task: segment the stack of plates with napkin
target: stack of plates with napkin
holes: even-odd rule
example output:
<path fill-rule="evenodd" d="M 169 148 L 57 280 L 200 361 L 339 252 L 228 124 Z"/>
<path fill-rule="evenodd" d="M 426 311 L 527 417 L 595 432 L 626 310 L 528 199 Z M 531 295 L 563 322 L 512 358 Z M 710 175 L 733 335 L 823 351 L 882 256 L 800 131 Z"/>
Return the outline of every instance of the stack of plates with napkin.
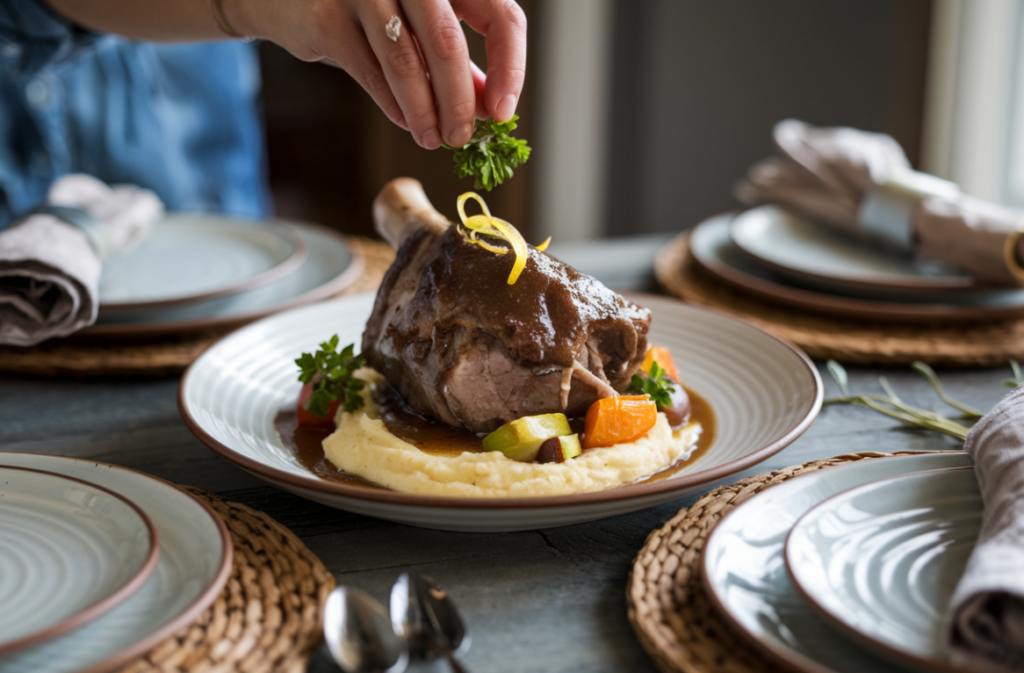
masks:
<path fill-rule="evenodd" d="M 819 314 L 874 320 L 941 322 L 1024 317 L 1024 278 L 1021 230 L 1024 213 L 962 194 L 955 184 L 913 170 L 901 148 L 891 137 L 847 128 L 815 128 L 793 119 L 776 124 L 773 134 L 778 154 L 755 165 L 736 189 L 737 196 L 753 208 L 739 214 L 719 216 L 699 224 L 689 237 L 693 261 L 719 280 L 778 303 Z"/>
<path fill-rule="evenodd" d="M 0 451 L 0 673 L 55 673 L 115 670 L 143 654 L 195 621 L 221 592 L 232 568 L 232 542 L 224 522 L 204 503 L 170 483 L 136 471 L 91 460 Z"/>
<path fill-rule="evenodd" d="M 1024 671 L 1024 389 L 1013 391 L 970 431 L 965 452 L 933 453 L 862 461 L 803 475 L 764 491 L 738 506 L 711 532 L 703 556 L 705 586 L 721 614 L 771 659 L 805 673 L 882 671 L 1001 672 Z"/>
<path fill-rule="evenodd" d="M 127 185 L 110 187 L 88 176 L 76 174 L 59 179 L 50 190 L 47 203 L 0 233 L 0 344 L 30 346 L 52 338 L 76 334 L 95 337 L 171 337 L 189 333 L 227 330 L 277 311 L 333 296 L 355 280 L 362 267 L 345 238 L 330 230 L 298 223 L 248 221 L 208 214 L 167 213 L 153 192 Z"/>

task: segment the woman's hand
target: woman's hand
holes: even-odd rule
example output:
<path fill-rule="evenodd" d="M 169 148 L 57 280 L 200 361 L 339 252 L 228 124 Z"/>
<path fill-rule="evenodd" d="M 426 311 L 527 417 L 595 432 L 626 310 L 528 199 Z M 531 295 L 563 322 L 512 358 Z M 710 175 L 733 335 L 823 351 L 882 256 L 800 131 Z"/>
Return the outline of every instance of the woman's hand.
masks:
<path fill-rule="evenodd" d="M 501 122 L 513 116 L 524 81 L 526 56 L 526 18 L 514 0 L 306 0 L 301 2 L 272 0 L 220 0 L 225 20 L 240 34 L 272 40 L 303 61 L 319 61 L 342 68 L 355 78 L 393 122 L 410 131 L 418 144 L 427 149 L 437 149 L 443 141 L 454 146 L 463 146 L 472 136 L 475 118 L 490 116 Z M 485 37 L 489 69 L 486 75 L 471 62 L 460 19 Z M 389 37 L 387 25 L 396 15 L 401 23 L 396 40 Z"/>

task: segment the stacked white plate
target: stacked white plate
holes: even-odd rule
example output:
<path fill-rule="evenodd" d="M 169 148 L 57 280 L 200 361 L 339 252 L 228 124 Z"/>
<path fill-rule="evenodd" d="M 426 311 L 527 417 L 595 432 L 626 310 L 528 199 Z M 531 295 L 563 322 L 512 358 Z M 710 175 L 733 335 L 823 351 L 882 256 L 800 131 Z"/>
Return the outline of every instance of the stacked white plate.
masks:
<path fill-rule="evenodd" d="M 948 604 L 980 529 L 982 505 L 970 457 L 961 452 L 943 452 L 862 461 L 796 477 L 749 499 L 726 516 L 710 534 L 702 561 L 705 586 L 717 608 L 751 643 L 780 664 L 805 673 L 839 673 L 905 671 L 967 672 L 949 663 L 944 632 Z"/>
<path fill-rule="evenodd" d="M 99 287 L 99 314 L 96 324 L 78 333 L 87 336 L 169 336 L 204 330 L 230 328 L 287 308 L 331 297 L 352 283 L 362 271 L 362 257 L 346 238 L 334 231 L 308 224 L 276 220 L 260 222 L 207 214 L 175 213 L 160 221 L 135 247 L 105 259 Z"/>
<path fill-rule="evenodd" d="M 62 673 L 68 671 L 111 671 L 139 656 L 196 619 L 216 598 L 231 572 L 232 544 L 224 523 L 206 505 L 175 486 L 154 477 L 109 464 L 54 456 L 0 452 L 0 673 Z"/>
<path fill-rule="evenodd" d="M 711 218 L 697 225 L 690 234 L 689 247 L 693 260 L 706 271 L 723 282 L 772 301 L 808 311 L 878 321 L 927 322 L 974 321 L 981 319 L 1003 319 L 1024 317 L 1024 289 L 987 286 L 946 266 L 921 258 L 905 256 L 862 243 L 775 206 L 763 206 L 737 214 L 731 213 Z"/>

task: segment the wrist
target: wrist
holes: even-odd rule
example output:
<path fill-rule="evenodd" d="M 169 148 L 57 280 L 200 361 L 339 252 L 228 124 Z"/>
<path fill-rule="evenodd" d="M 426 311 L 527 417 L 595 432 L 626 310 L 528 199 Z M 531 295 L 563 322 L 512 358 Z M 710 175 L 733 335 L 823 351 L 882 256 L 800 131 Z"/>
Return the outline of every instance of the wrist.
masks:
<path fill-rule="evenodd" d="M 254 3 L 250 0 L 208 0 L 211 13 L 221 32 L 235 39 L 251 40 L 262 36 L 253 21 L 251 14 Z"/>

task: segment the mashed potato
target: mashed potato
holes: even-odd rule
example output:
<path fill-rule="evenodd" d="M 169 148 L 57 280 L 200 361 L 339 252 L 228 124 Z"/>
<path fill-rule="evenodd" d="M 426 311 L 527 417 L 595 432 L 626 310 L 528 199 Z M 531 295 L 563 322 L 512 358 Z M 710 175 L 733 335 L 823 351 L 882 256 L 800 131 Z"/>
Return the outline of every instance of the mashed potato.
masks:
<path fill-rule="evenodd" d="M 373 369 L 362 369 L 355 375 L 370 383 L 363 392 L 365 407 L 351 414 L 340 409 L 336 418 L 337 430 L 323 441 L 326 457 L 339 469 L 393 490 L 421 494 L 488 498 L 549 496 L 602 490 L 636 481 L 689 457 L 695 449 L 701 428 L 695 422 L 673 433 L 664 414 L 659 413 L 656 426 L 636 442 L 586 450 L 577 458 L 561 463 L 527 463 L 511 460 L 499 452 L 465 452 L 458 456 L 442 456 L 423 451 L 390 433 L 380 418 L 371 392 L 372 386 L 385 380 Z"/>

